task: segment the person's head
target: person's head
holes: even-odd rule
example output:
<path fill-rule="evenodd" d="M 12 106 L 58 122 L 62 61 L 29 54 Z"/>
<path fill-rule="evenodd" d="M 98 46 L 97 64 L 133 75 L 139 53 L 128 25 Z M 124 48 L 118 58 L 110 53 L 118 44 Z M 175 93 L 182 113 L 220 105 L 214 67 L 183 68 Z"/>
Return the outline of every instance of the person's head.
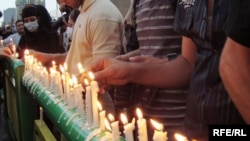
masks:
<path fill-rule="evenodd" d="M 20 19 L 15 22 L 16 29 L 19 34 L 23 34 L 24 32 L 24 25 L 22 20 Z"/>
<path fill-rule="evenodd" d="M 11 33 L 12 31 L 12 29 L 10 25 L 6 25 L 5 32 L 7 33 Z"/>
<path fill-rule="evenodd" d="M 64 4 L 73 8 L 73 9 L 78 8 L 81 6 L 84 1 L 85 0 L 57 0 L 57 2 L 59 5 Z"/>
<path fill-rule="evenodd" d="M 72 10 L 69 16 L 68 25 L 69 27 L 73 27 L 79 14 L 80 14 L 80 11 L 78 9 L 74 9 L 73 12 Z"/>
<path fill-rule="evenodd" d="M 50 28 L 51 26 L 51 18 L 47 10 L 44 6 L 40 5 L 28 4 L 23 9 L 21 15 L 22 13 L 22 18 L 24 23 L 25 31 L 26 33 L 26 29 L 29 32 L 35 32 L 40 28 Z"/>

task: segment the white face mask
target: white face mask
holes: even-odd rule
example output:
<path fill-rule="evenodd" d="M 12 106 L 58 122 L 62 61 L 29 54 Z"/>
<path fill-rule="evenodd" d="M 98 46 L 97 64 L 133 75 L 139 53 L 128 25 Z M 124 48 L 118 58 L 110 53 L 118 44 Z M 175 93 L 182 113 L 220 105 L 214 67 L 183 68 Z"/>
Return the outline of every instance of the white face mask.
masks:
<path fill-rule="evenodd" d="M 39 25 L 37 21 L 37 20 L 34 21 L 26 23 L 24 23 L 24 25 L 27 29 L 28 31 L 33 32 L 37 30 Z"/>

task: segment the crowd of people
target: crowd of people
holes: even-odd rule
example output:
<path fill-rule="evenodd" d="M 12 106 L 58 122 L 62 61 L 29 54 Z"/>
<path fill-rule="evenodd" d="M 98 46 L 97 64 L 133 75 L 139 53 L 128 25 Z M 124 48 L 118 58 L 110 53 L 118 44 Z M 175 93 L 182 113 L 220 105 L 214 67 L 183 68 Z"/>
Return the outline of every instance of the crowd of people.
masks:
<path fill-rule="evenodd" d="M 245 125 L 250 123 L 250 106 L 249 102 L 250 66 L 250 2 L 234 0 L 206 0 L 202 1 L 188 0 L 131 0 L 131 5 L 126 16 L 123 18 L 118 8 L 110 0 L 58 0 L 58 4 L 70 7 L 73 11 L 70 15 L 68 20 L 62 20 L 64 25 L 72 27 L 73 31 L 69 47 L 64 47 L 59 35 L 58 29 L 51 24 L 51 19 L 45 7 L 38 5 L 26 5 L 22 11 L 22 20 L 16 21 L 16 27 L 20 40 L 15 41 L 22 53 L 22 49 L 30 49 L 32 54 L 45 65 L 50 65 L 51 60 L 68 65 L 68 71 L 81 79 L 81 75 L 76 65 L 79 61 L 86 69 L 94 72 L 95 78 L 103 90 L 98 97 L 108 111 L 117 115 L 126 110 L 130 117 L 134 116 L 135 107 L 141 107 L 146 119 L 153 118 L 163 123 L 165 128 L 168 132 L 168 141 L 174 140 L 173 135 L 177 131 L 192 139 L 207 141 L 209 125 L 231 125 L 236 124 Z M 12 51 L 7 47 L 0 48 L 1 58 L 10 56 Z M 152 129 L 149 125 L 149 140 L 152 139 Z M 24 28 L 21 33 L 18 28 Z"/>

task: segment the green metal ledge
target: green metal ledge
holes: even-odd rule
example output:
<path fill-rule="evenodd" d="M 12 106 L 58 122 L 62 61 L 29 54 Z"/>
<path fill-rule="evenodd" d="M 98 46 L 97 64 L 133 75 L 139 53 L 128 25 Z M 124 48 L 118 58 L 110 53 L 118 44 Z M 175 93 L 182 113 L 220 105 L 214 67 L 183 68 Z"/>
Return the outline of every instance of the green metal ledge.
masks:
<path fill-rule="evenodd" d="M 33 95 L 33 97 L 43 109 L 45 113 L 54 124 L 58 127 L 60 131 L 68 141 L 81 141 L 85 140 L 98 141 L 110 141 L 112 140 L 112 136 L 110 132 L 106 131 L 101 131 L 100 132 L 99 127 L 94 127 L 86 122 L 85 117 L 80 116 L 80 114 L 76 112 L 76 109 L 70 109 L 65 103 L 64 99 L 63 99 L 59 96 L 57 96 L 46 88 L 43 87 L 39 81 L 31 76 L 25 75 L 24 75 L 23 79 L 23 83 L 31 94 Z M 124 137 L 120 137 L 120 141 L 125 141 Z"/>

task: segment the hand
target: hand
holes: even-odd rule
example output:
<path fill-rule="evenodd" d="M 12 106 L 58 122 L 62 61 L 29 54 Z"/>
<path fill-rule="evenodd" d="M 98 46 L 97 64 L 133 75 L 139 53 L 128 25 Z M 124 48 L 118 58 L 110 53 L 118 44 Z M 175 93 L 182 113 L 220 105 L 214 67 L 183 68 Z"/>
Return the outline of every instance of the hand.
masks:
<path fill-rule="evenodd" d="M 1 59 L 3 57 L 11 57 L 12 51 L 7 47 L 2 47 L 4 48 L 0 48 L 0 55 Z"/>
<path fill-rule="evenodd" d="M 130 54 L 129 56 L 128 52 L 127 54 L 121 55 L 116 56 L 115 59 L 123 61 L 129 61 Z"/>
<path fill-rule="evenodd" d="M 150 56 L 133 56 L 135 57 L 131 57 L 129 58 L 130 62 L 137 62 L 140 63 L 138 62 L 151 63 L 164 63 L 168 61 L 168 59 L 166 58 L 158 58 Z"/>
<path fill-rule="evenodd" d="M 95 80 L 97 80 L 101 86 L 105 87 L 110 84 L 117 85 L 123 85 L 129 82 L 130 76 L 130 66 L 129 68 L 130 63 L 111 58 L 106 59 L 102 58 L 102 59 L 95 60 L 94 62 L 90 63 L 90 67 L 89 65 L 86 70 L 89 70 L 93 72 L 95 76 Z"/>

